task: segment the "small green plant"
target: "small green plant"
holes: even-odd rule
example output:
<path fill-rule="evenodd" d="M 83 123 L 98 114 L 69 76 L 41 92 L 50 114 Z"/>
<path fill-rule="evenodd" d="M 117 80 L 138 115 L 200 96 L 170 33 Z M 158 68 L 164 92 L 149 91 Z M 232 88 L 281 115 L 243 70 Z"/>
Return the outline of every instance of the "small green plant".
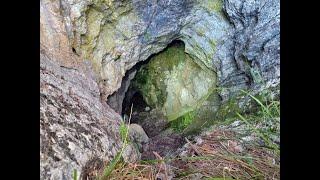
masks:
<path fill-rule="evenodd" d="M 175 120 L 171 122 L 171 126 L 175 131 L 179 132 L 183 132 L 193 121 L 196 115 L 193 111 L 189 112 Z"/>
<path fill-rule="evenodd" d="M 246 94 L 251 98 L 257 103 L 259 107 L 257 112 L 255 114 L 251 115 L 242 115 L 238 112 L 236 113 L 239 118 L 248 125 L 249 128 L 251 129 L 266 143 L 267 147 L 268 147 L 274 150 L 278 153 L 280 153 L 280 150 L 278 146 L 274 144 L 270 137 L 272 134 L 276 134 L 279 133 L 279 129 L 280 109 L 280 102 L 275 100 L 267 101 L 271 98 L 265 97 L 260 98 L 264 99 L 265 103 L 257 98 L 258 97 L 251 95 L 249 92 L 242 90 L 241 91 Z M 266 126 L 264 127 L 256 128 L 253 124 L 257 124 L 258 123 L 259 123 Z M 263 93 L 264 96 L 268 95 L 268 93 Z"/>
<path fill-rule="evenodd" d="M 126 142 L 125 141 L 127 137 L 128 127 L 125 122 L 126 121 L 122 121 L 120 125 L 120 129 L 119 127 L 120 131 L 120 135 L 122 142 Z"/>
<path fill-rule="evenodd" d="M 133 104 L 132 104 L 130 112 L 129 121 L 128 119 L 128 124 L 125 124 L 125 120 L 122 121 L 120 127 L 120 134 L 123 144 L 122 148 L 121 149 L 116 155 L 106 168 L 104 170 L 103 175 L 100 179 L 102 180 L 107 179 L 107 178 L 115 168 L 116 166 L 120 161 L 123 153 L 129 142 L 128 143 L 129 126 L 131 118 L 133 106 Z"/>
<path fill-rule="evenodd" d="M 249 127 L 250 128 L 262 139 L 263 139 L 265 143 L 266 143 L 268 147 L 274 150 L 278 153 L 280 153 L 280 151 L 278 147 L 279 146 L 274 145 L 274 144 L 270 139 L 268 135 L 267 135 L 260 129 L 255 128 L 248 120 L 241 115 L 242 114 L 237 113 L 237 114 L 241 120 L 245 122 Z"/>
<path fill-rule="evenodd" d="M 270 89 L 266 89 L 254 95 L 252 95 L 250 91 L 240 90 L 237 96 L 231 99 L 226 103 L 221 106 L 216 116 L 216 119 L 224 121 L 220 124 L 228 125 L 240 118 L 247 126 L 250 130 L 256 133 L 265 143 L 267 148 L 273 149 L 277 153 L 281 152 L 279 146 L 272 141 L 271 136 L 276 137 L 280 135 L 280 100 L 275 99 L 274 95 Z M 240 108 L 239 104 L 239 100 L 249 98 L 249 100 L 244 104 L 249 105 L 253 105 L 248 110 L 245 106 Z M 218 91 L 228 90 L 230 88 L 223 88 L 219 87 L 221 88 L 217 88 Z"/>
<path fill-rule="evenodd" d="M 78 170 L 74 169 L 73 174 L 73 180 L 77 180 L 77 171 Z"/>

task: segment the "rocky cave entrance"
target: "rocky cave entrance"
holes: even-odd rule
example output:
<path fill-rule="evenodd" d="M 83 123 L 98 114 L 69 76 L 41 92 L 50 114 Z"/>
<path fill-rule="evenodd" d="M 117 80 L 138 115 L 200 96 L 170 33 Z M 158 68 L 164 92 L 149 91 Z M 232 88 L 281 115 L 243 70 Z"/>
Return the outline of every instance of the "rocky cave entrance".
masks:
<path fill-rule="evenodd" d="M 204 123 L 198 119 L 203 120 L 203 114 L 208 115 L 212 111 L 206 107 L 213 107 L 209 102 L 214 102 L 213 91 L 215 87 L 215 74 L 205 69 L 195 62 L 196 61 L 185 52 L 185 45 L 183 41 L 175 40 L 162 51 L 156 54 L 151 55 L 147 60 L 138 63 L 127 72 L 118 91 L 108 98 L 108 104 L 127 120 L 129 119 L 132 103 L 133 107 L 130 122 L 131 123 L 139 124 L 144 130 L 150 139 L 148 144 L 144 146 L 142 154 L 142 159 L 150 159 L 154 158 L 152 151 L 156 151 L 162 156 L 167 156 L 175 151 L 185 143 L 184 138 L 187 134 L 185 130 L 189 128 L 190 132 L 195 127 L 199 127 Z"/>
<path fill-rule="evenodd" d="M 146 61 L 139 62 L 130 69 L 126 73 L 125 77 L 123 78 L 121 86 L 118 91 L 117 91 L 108 98 L 108 104 L 117 112 L 127 119 L 130 115 L 131 106 L 133 103 L 133 108 L 131 116 L 131 120 L 130 123 L 142 123 L 138 119 L 137 115 L 145 112 L 146 113 L 151 112 L 155 107 L 159 106 L 155 104 L 150 105 L 146 102 L 144 96 L 147 92 L 141 93 L 141 87 L 137 87 L 134 83 L 136 82 L 138 78 L 141 78 L 141 75 L 139 77 L 139 71 L 141 73 L 141 69 L 146 68 L 151 60 L 156 61 L 155 57 L 162 54 L 162 53 L 167 51 L 171 48 L 180 48 L 184 51 L 185 45 L 183 41 L 179 40 L 173 40 L 166 48 L 158 53 L 151 55 Z M 138 73 L 138 77 L 137 76 Z"/>
<path fill-rule="evenodd" d="M 157 151 L 160 155 L 165 157 L 174 152 L 185 143 L 184 138 L 178 133 L 174 132 L 168 128 L 170 124 L 169 124 L 168 120 L 160 110 L 160 107 L 163 106 L 163 99 L 166 94 L 160 89 L 148 92 L 148 88 L 144 88 L 141 84 L 146 83 L 148 87 L 149 84 L 144 81 L 156 80 L 152 86 L 163 86 L 164 84 L 158 81 L 153 77 L 143 77 L 146 71 L 150 72 L 154 70 L 153 68 L 164 63 L 158 60 L 165 57 L 171 64 L 168 66 L 174 66 L 176 62 L 170 62 L 170 56 L 175 56 L 184 54 L 184 43 L 179 40 L 173 40 L 166 48 L 160 52 L 152 55 L 146 60 L 138 63 L 127 72 L 118 91 L 109 97 L 107 103 L 127 121 L 129 118 L 131 109 L 131 105 L 133 105 L 130 123 L 138 124 L 142 127 L 149 138 L 148 144 L 144 145 L 142 152 L 139 152 L 142 154 L 141 159 L 154 159 L 155 157 L 152 151 Z M 155 70 L 158 74 L 159 76 L 163 76 L 165 72 L 165 68 L 160 70 Z M 156 100 L 148 103 L 154 94 L 156 94 Z M 174 51 L 179 51 L 178 53 Z M 161 58 L 157 57 L 161 56 Z"/>

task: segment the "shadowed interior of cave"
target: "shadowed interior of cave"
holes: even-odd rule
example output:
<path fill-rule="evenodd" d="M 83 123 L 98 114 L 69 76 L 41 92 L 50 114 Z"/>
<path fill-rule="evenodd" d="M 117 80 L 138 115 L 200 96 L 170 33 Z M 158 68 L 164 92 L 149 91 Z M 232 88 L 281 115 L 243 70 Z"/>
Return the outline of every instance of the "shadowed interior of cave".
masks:
<path fill-rule="evenodd" d="M 153 57 L 159 54 L 160 54 L 169 48 L 172 47 L 184 46 L 184 42 L 180 40 L 173 40 L 166 48 L 158 53 L 154 54 L 151 55 L 147 60 L 139 62 L 128 71 L 127 71 L 125 76 L 123 79 L 122 84 L 120 89 L 123 88 L 124 84 L 129 83 L 130 85 L 129 85 L 128 89 L 124 92 L 115 92 L 111 97 L 116 95 L 118 93 L 125 93 L 124 97 L 122 101 L 121 107 L 119 107 L 122 116 L 126 116 L 129 117 L 130 115 L 131 106 L 133 103 L 133 107 L 132 111 L 134 113 L 130 116 L 132 116 L 130 123 L 137 123 L 137 121 L 135 117 L 138 113 L 150 111 L 152 107 L 147 104 L 144 99 L 141 93 L 130 84 L 130 81 L 131 82 L 136 78 L 130 79 L 127 77 L 131 74 L 137 72 L 142 68 L 148 64 Z M 113 106 L 112 104 L 108 103 L 109 105 Z"/>
<path fill-rule="evenodd" d="M 136 112 L 132 114 L 134 115 L 133 116 L 137 114 L 135 113 L 146 111 L 144 110 L 148 110 L 148 108 L 150 108 L 144 100 L 143 97 L 139 91 L 131 90 L 134 91 L 134 94 L 130 95 L 130 97 L 126 96 L 123 103 L 123 107 L 122 111 L 123 115 L 124 115 L 130 116 L 131 108 L 131 104 L 132 106 L 133 104 L 132 109 L 133 107 L 132 112 Z M 136 119 L 133 117 L 130 122 L 133 123 L 137 123 Z"/>
<path fill-rule="evenodd" d="M 175 133 L 180 132 L 186 135 L 192 135 L 198 132 L 204 127 L 213 123 L 212 119 L 217 108 L 220 100 L 215 92 L 216 74 L 207 69 L 185 51 L 185 45 L 183 41 L 179 40 L 174 40 L 164 49 L 160 52 L 152 55 L 146 60 L 138 63 L 125 73 L 126 74 L 118 91 L 111 96 L 108 104 L 127 120 L 131 117 L 129 122 L 138 124 L 142 127 L 149 137 L 153 137 L 167 130 L 173 130 Z M 133 105 L 132 114 L 131 107 Z"/>
<path fill-rule="evenodd" d="M 132 110 L 130 122 L 131 123 L 139 124 L 143 128 L 149 139 L 148 145 L 145 146 L 142 152 L 142 159 L 156 159 L 152 151 L 157 151 L 161 156 L 165 156 L 169 154 L 174 153 L 176 149 L 180 148 L 185 142 L 182 134 L 170 130 L 170 124 L 167 119 L 163 114 L 162 110 L 156 108 L 159 104 L 147 104 L 143 95 L 148 95 L 148 91 L 143 92 L 134 85 L 136 81 L 141 79 L 138 74 L 142 72 L 138 71 L 148 66 L 151 61 L 158 61 L 155 68 L 162 68 L 162 62 L 160 62 L 154 57 L 164 52 L 168 54 L 168 49 L 172 47 L 178 49 L 180 54 L 184 54 L 184 43 L 179 40 L 174 40 L 161 52 L 151 55 L 147 60 L 138 63 L 128 71 L 123 79 L 120 89 L 111 96 L 108 102 L 108 104 L 112 107 L 128 122 L 132 105 Z M 170 66 L 174 66 L 178 63 L 173 61 L 180 55 L 177 55 L 172 49 L 169 54 L 164 55 L 166 59 L 168 59 Z M 160 76 L 165 72 L 158 71 Z M 166 97 L 166 94 L 161 94 L 162 96 Z"/>

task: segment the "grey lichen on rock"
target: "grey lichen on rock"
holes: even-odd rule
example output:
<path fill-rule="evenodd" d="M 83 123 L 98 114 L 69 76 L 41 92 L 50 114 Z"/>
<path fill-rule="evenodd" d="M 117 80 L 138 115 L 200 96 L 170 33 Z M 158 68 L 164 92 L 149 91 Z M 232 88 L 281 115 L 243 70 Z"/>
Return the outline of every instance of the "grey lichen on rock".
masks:
<path fill-rule="evenodd" d="M 244 88 L 252 88 L 250 82 L 251 77 L 250 68 L 259 69 L 266 83 L 277 84 L 279 75 L 279 48 L 279 7 L 279 0 L 268 1 L 264 0 L 258 1 L 228 0 L 224 1 L 220 0 L 166 0 L 162 1 L 142 0 L 110 0 L 106 1 L 96 0 L 79 1 L 63 0 L 61 4 L 61 10 L 65 23 L 66 31 L 73 48 L 82 55 L 84 60 L 92 61 L 97 75 L 100 79 L 106 98 L 120 88 L 122 78 L 127 70 L 133 67 L 137 62 L 146 60 L 149 56 L 162 50 L 173 40 L 177 38 L 183 40 L 186 46 L 186 51 L 198 65 L 207 67 L 216 72 L 218 85 L 229 88 L 233 91 Z M 223 92 L 222 96 L 225 101 L 233 93 Z M 243 67 L 245 60 L 249 59 L 249 66 Z M 274 68 L 271 74 L 270 69 Z"/>
<path fill-rule="evenodd" d="M 160 51 L 171 41 L 177 36 L 184 22 L 182 19 L 187 16 L 192 6 L 192 0 L 182 1 L 178 0 L 155 2 L 151 0 L 145 1 L 137 0 L 111 1 L 71 1 L 65 0 L 62 7 L 64 12 L 69 12 L 64 14 L 65 18 L 68 19 L 66 25 L 70 39 L 72 40 L 73 47 L 81 54 L 84 59 L 93 62 L 94 69 L 100 80 L 106 97 L 110 95 L 120 87 L 121 83 L 121 78 L 126 74 L 124 73 L 138 62 L 146 59 L 152 54 Z"/>
<path fill-rule="evenodd" d="M 88 164 L 92 158 L 98 158 L 98 160 L 104 162 L 109 161 L 114 157 L 121 147 L 121 143 L 119 133 L 119 124 L 121 117 L 117 114 L 108 106 L 100 101 L 99 89 L 97 83 L 82 71 L 78 69 L 67 68 L 50 59 L 47 55 L 41 53 L 40 74 L 40 168 L 40 179 L 72 179 L 72 174 L 75 169 L 84 176 L 85 168 L 90 168 Z"/>
<path fill-rule="evenodd" d="M 258 92 L 264 89 L 278 86 L 280 83 L 280 0 L 274 0 L 247 1 L 243 0 L 225 0 L 224 3 L 225 11 L 234 27 L 234 58 L 239 70 L 247 74 L 247 75 L 251 81 L 248 88 Z M 252 76 L 253 75 L 252 70 L 260 73 L 261 81 L 255 81 Z M 249 63 L 249 67 L 245 65 Z"/>

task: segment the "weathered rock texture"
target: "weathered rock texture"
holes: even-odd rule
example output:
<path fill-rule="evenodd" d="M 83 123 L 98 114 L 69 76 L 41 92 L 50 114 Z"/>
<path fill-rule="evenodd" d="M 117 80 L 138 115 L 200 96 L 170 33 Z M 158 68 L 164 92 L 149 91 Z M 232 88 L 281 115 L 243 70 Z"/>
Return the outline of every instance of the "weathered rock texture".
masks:
<path fill-rule="evenodd" d="M 200 65 L 210 68 L 217 73 L 218 85 L 232 89 L 247 88 L 258 82 L 259 72 L 266 83 L 278 84 L 279 75 L 279 0 L 270 1 L 264 0 L 259 1 L 229 0 L 222 2 L 222 0 L 164 0 L 160 1 L 148 0 L 117 0 L 100 1 L 96 0 L 62 0 L 59 7 L 61 18 L 64 23 L 62 27 L 77 54 L 81 55 L 83 59 L 91 61 L 101 84 L 105 98 L 121 87 L 122 78 L 127 70 L 140 61 L 146 60 L 149 56 L 162 50 L 174 39 L 181 39 L 186 45 L 186 51 Z M 227 99 L 230 93 L 224 93 L 223 97 Z"/>
<path fill-rule="evenodd" d="M 253 89 L 257 91 L 267 87 L 279 86 L 280 74 L 279 70 L 280 56 L 279 0 L 130 0 L 40 0 L 40 6 L 40 40 L 42 52 L 40 69 L 41 77 L 41 179 L 71 179 L 70 175 L 74 169 L 81 170 L 92 156 L 98 155 L 103 161 L 109 159 L 119 147 L 120 141 L 116 136 L 120 116 L 105 104 L 107 98 L 121 87 L 121 83 L 126 72 L 139 62 L 146 60 L 150 55 L 160 52 L 174 40 L 182 40 L 185 45 L 185 51 L 199 67 L 212 71 L 216 76 L 216 86 L 224 88 L 219 94 L 224 102 L 234 95 L 237 89 Z M 123 100 L 123 93 L 119 98 Z M 113 108 L 121 109 L 117 105 Z"/>
<path fill-rule="evenodd" d="M 131 81 L 135 76 L 136 74 L 136 70 L 134 69 L 130 69 L 127 73 L 127 74 L 122 80 L 121 87 L 113 94 L 108 97 L 107 102 L 117 113 L 122 114 L 123 103 L 127 92 L 130 85 Z"/>
<path fill-rule="evenodd" d="M 84 176 L 83 171 L 85 167 L 89 168 L 87 164 L 93 159 L 101 163 L 100 166 L 104 166 L 105 162 L 110 160 L 116 154 L 119 149 L 121 142 L 119 135 L 119 124 L 121 120 L 120 116 L 105 104 L 101 103 L 99 91 L 97 83 L 87 75 L 79 70 L 62 67 L 55 62 L 49 59 L 45 54 L 41 54 L 40 67 L 40 128 L 40 179 L 72 179 L 72 174 L 75 169 Z"/>
<path fill-rule="evenodd" d="M 233 39 L 234 43 L 233 57 L 237 65 L 237 69 L 245 73 L 249 80 L 249 88 L 257 90 L 264 88 L 275 87 L 280 85 L 280 0 L 225 0 L 225 4 L 224 4 L 227 15 L 234 27 Z M 220 84 L 224 86 L 233 86 L 227 81 Z"/>

